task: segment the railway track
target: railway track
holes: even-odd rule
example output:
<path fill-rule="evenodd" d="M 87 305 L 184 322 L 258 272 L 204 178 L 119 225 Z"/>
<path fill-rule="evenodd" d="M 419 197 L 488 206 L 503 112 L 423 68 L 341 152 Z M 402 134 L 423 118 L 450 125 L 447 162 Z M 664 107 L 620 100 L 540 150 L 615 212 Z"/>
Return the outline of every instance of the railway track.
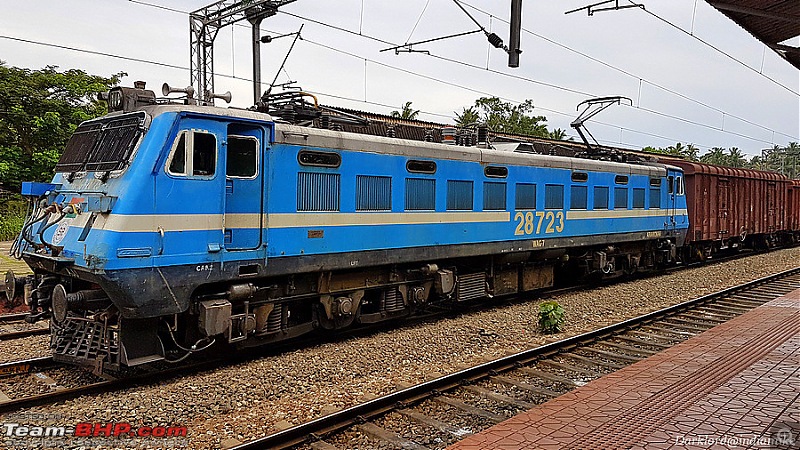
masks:
<path fill-rule="evenodd" d="M 387 323 L 350 329 L 323 336 L 312 336 L 279 344 L 269 349 L 253 349 L 230 356 L 213 357 L 178 365 L 165 365 L 132 375 L 116 378 L 106 375 L 102 378 L 94 377 L 83 369 L 55 362 L 49 357 L 30 359 L 0 364 L 0 413 L 67 400 L 85 395 L 92 395 L 160 381 L 182 375 L 190 375 L 202 370 L 211 370 L 228 366 L 257 357 L 269 356 L 308 345 L 356 337 L 387 330 Z M 491 305 L 483 304 L 462 305 L 457 311 L 443 308 L 413 316 L 405 321 L 394 323 L 395 327 L 407 326 L 426 321 L 464 313 L 470 310 L 496 306 L 523 301 L 515 298 L 507 298 Z M 566 292 L 594 288 L 597 284 L 556 288 L 541 292 L 544 298 L 552 298 Z M 0 341 L 38 334 L 45 334 L 49 332 L 47 328 L 36 330 L 0 333 Z M 0 330 L 7 324 L 13 324 L 21 320 L 26 313 L 0 315 Z M 695 333 L 697 324 L 683 323 L 688 331 L 680 331 L 675 342 L 686 333 Z M 661 344 L 654 342 L 649 347 L 641 349 L 640 355 L 649 355 L 649 351 L 662 349 Z M 9 386 L 18 383 L 33 386 L 33 390 Z M 80 379 L 80 382 L 60 383 L 63 378 Z M 585 373 L 597 376 L 603 373 L 583 369 Z M 570 357 L 574 359 L 584 358 L 579 353 Z M 613 363 L 606 363 L 606 368 L 617 366 Z M 53 375 L 54 371 L 62 376 Z M 70 372 L 66 376 L 61 372 Z M 682 266 L 674 269 L 686 268 Z"/>
<path fill-rule="evenodd" d="M 49 329 L 46 322 L 41 322 L 34 324 L 29 324 L 24 320 L 28 313 L 0 314 L 0 341 L 5 341 L 32 336 L 49 334 Z"/>
<path fill-rule="evenodd" d="M 508 356 L 396 391 L 387 395 L 234 447 L 237 450 L 271 448 L 279 449 L 300 447 L 327 450 L 350 447 L 420 449 L 441 448 L 597 378 L 643 359 L 800 287 L 800 267 L 692 300 L 587 333 Z"/>

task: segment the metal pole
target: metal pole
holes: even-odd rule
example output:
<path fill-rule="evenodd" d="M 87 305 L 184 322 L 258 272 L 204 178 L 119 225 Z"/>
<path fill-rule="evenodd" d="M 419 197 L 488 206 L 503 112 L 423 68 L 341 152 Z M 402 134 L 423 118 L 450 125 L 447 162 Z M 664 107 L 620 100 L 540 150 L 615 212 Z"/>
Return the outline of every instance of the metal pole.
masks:
<path fill-rule="evenodd" d="M 260 51 L 260 24 L 263 18 L 259 18 L 251 20 L 252 26 L 252 35 L 253 57 L 253 78 L 254 100 L 254 105 L 260 101 L 262 93 L 261 88 L 261 74 Z"/>
<path fill-rule="evenodd" d="M 509 46 L 508 50 L 509 58 L 508 66 L 514 68 L 519 67 L 519 56 L 521 52 L 520 48 L 521 20 L 521 16 L 522 0 L 511 0 L 511 12 L 510 31 Z"/>

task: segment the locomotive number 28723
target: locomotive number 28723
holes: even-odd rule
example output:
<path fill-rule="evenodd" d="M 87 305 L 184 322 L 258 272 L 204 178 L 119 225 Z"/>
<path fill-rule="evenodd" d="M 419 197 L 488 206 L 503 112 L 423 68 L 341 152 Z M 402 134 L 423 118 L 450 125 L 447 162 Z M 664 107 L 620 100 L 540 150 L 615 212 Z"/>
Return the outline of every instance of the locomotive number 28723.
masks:
<path fill-rule="evenodd" d="M 518 223 L 515 230 L 515 235 L 520 235 L 541 234 L 543 231 L 545 234 L 558 233 L 562 232 L 564 228 L 564 211 L 529 211 L 527 212 L 517 212 L 514 217 L 514 221 Z M 544 231 L 542 229 L 544 224 Z"/>

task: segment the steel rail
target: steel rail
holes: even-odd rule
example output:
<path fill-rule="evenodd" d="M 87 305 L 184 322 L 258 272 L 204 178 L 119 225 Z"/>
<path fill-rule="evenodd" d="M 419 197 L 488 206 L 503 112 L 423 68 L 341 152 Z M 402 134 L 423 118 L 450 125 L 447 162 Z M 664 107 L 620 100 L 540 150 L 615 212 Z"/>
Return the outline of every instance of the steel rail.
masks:
<path fill-rule="evenodd" d="M 268 448 L 282 449 L 309 442 L 309 438 L 336 432 L 379 416 L 402 405 L 423 399 L 442 391 L 448 390 L 472 381 L 478 380 L 497 372 L 507 371 L 532 362 L 544 356 L 554 355 L 568 349 L 594 342 L 641 326 L 697 307 L 715 302 L 738 292 L 754 289 L 765 284 L 800 273 L 800 267 L 735 286 L 595 330 L 484 363 L 403 389 L 389 394 L 275 433 L 232 447 L 231 450 L 244 450 Z"/>
<path fill-rule="evenodd" d="M 11 322 L 22 321 L 30 313 L 10 313 L 8 314 L 0 314 L 0 323 L 6 323 Z"/>
<path fill-rule="evenodd" d="M 0 333 L 0 341 L 4 341 L 16 339 L 33 336 L 44 335 L 49 334 L 50 330 L 47 328 L 33 328 L 35 329 L 21 330 L 17 331 L 5 332 Z"/>

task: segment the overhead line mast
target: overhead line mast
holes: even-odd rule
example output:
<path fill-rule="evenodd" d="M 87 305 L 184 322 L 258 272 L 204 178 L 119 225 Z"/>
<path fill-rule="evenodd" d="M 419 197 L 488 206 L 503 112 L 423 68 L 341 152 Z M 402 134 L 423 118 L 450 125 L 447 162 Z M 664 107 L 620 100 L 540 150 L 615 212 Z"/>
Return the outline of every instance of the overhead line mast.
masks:
<path fill-rule="evenodd" d="M 262 95 L 261 88 L 260 51 L 260 24 L 262 20 L 276 14 L 279 8 L 296 0 L 222 0 L 190 13 L 190 81 L 203 102 L 213 103 L 214 79 L 213 44 L 219 30 L 224 27 L 246 19 L 251 23 L 252 27 L 254 103 L 258 101 Z"/>

